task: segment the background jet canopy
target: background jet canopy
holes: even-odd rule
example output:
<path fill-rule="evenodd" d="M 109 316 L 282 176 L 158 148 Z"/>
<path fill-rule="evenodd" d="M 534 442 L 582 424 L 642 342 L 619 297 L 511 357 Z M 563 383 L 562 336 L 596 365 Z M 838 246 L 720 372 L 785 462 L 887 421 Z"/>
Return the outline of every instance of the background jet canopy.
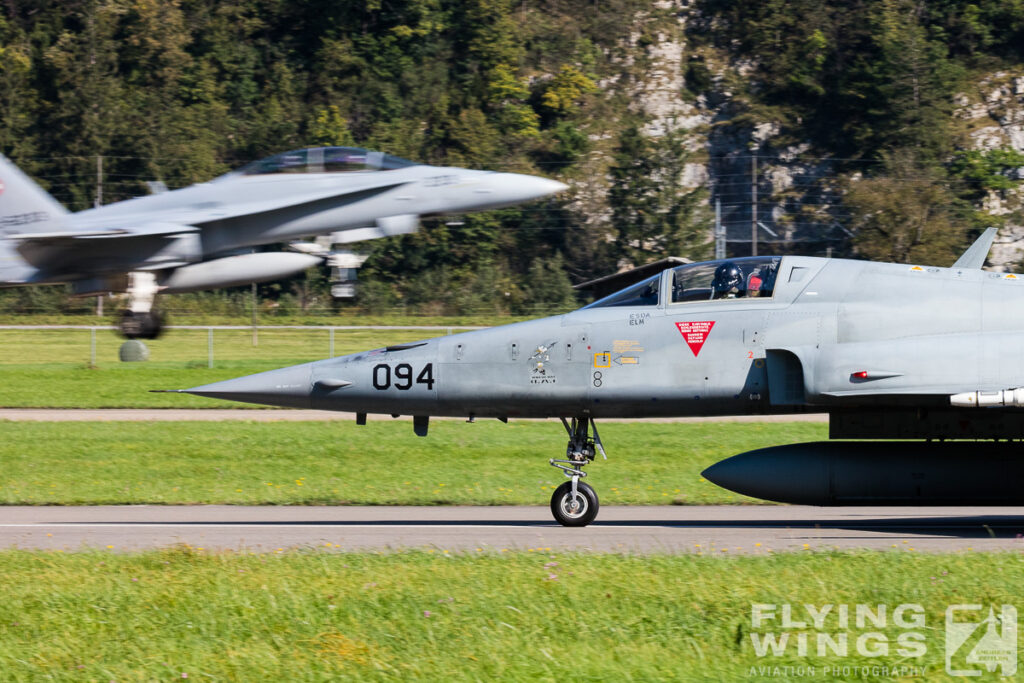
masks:
<path fill-rule="evenodd" d="M 384 153 L 353 147 L 317 147 L 281 153 L 249 164 L 228 174 L 229 176 L 292 173 L 329 173 L 392 170 L 419 165 L 414 162 Z"/>

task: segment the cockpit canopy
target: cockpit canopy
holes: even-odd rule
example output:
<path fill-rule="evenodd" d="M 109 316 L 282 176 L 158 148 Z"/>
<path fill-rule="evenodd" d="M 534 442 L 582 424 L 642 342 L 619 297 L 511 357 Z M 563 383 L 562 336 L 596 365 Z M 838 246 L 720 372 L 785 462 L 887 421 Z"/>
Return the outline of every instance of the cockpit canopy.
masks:
<path fill-rule="evenodd" d="M 418 165 L 414 162 L 384 153 L 353 147 L 316 147 L 281 153 L 249 164 L 227 175 L 256 175 L 290 173 L 328 173 L 393 170 Z"/>
<path fill-rule="evenodd" d="M 757 256 L 687 264 L 673 268 L 669 274 L 669 304 L 704 301 L 758 298 L 772 298 L 777 274 L 782 256 Z M 659 304 L 662 272 L 593 303 L 585 308 L 654 306 Z"/>

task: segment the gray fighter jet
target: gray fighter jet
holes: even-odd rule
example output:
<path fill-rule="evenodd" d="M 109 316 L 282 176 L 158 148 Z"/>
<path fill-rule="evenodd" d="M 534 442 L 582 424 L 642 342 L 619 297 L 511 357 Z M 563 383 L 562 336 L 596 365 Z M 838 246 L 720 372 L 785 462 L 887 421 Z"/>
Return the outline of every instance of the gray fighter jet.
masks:
<path fill-rule="evenodd" d="M 8 160 L 0 155 L 0 286 L 58 283 L 72 283 L 74 295 L 87 296 L 109 292 L 127 292 L 129 301 L 119 326 L 125 337 L 153 338 L 160 333 L 161 317 L 153 308 L 156 294 L 184 292 L 273 280 L 295 274 L 322 261 L 316 254 L 288 252 L 240 253 L 253 247 L 332 233 L 334 243 L 354 242 L 416 231 L 421 216 L 470 212 L 510 206 L 565 190 L 564 184 L 541 177 L 420 164 L 386 154 L 350 147 L 326 147 L 292 151 L 258 161 L 211 181 L 168 192 L 162 192 L 71 214 Z"/>
<path fill-rule="evenodd" d="M 557 522 L 575 527 L 590 523 L 598 511 L 598 495 L 582 481 L 584 467 L 604 450 L 594 422 L 600 419 L 814 412 L 829 412 L 832 441 L 782 446 L 741 454 L 706 469 L 705 478 L 738 492 L 777 501 L 813 504 L 1024 504 L 1024 458 L 1002 441 L 1024 439 L 1024 277 L 981 270 L 995 231 L 990 229 L 950 268 L 793 256 L 764 256 L 687 264 L 667 269 L 573 313 L 374 350 L 191 388 L 185 393 L 260 404 L 356 412 L 359 425 L 369 412 L 412 415 L 416 434 L 426 435 L 429 416 L 561 418 L 570 438 L 565 456 L 550 461 L 570 478 L 554 494 L 550 504 Z"/>

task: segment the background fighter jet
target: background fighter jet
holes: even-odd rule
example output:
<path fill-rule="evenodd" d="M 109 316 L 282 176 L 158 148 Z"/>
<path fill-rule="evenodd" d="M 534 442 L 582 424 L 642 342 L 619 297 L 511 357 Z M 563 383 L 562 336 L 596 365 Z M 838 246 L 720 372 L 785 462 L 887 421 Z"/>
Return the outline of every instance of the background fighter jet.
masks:
<path fill-rule="evenodd" d="M 814 504 L 1024 504 L 1024 460 L 1001 440 L 1024 438 L 1024 357 L 1020 350 L 1024 321 L 1024 277 L 980 270 L 995 233 L 991 228 L 950 268 L 805 257 L 764 256 L 683 265 L 667 269 L 577 311 L 564 315 L 374 350 L 197 387 L 186 393 L 270 405 L 354 411 L 362 425 L 368 412 L 413 415 L 416 434 L 426 435 L 429 416 L 561 418 L 570 437 L 565 457 L 550 461 L 570 478 L 551 498 L 552 513 L 561 524 L 579 526 L 594 520 L 599 502 L 592 488 L 580 481 L 585 466 L 603 451 L 595 419 L 817 411 L 830 413 L 831 439 L 912 439 L 916 441 L 841 441 L 780 446 L 735 456 L 704 471 L 705 478 L 736 491 L 773 500 Z M 939 442 L 951 439 L 995 439 L 996 443 Z"/>
<path fill-rule="evenodd" d="M 239 249 L 335 232 L 334 242 L 352 242 L 416 231 L 420 216 L 469 212 L 508 206 L 550 195 L 567 187 L 560 182 L 534 176 L 424 165 L 382 153 L 347 147 L 326 147 L 293 151 L 267 158 L 205 183 L 71 214 L 5 158 L 0 159 L 0 286 L 70 282 L 77 296 L 126 291 L 130 300 L 119 327 L 127 337 L 154 338 L 161 330 L 160 316 L 152 306 L 158 292 L 174 293 L 260 282 L 292 275 L 320 262 L 316 254 L 283 252 L 236 254 Z"/>

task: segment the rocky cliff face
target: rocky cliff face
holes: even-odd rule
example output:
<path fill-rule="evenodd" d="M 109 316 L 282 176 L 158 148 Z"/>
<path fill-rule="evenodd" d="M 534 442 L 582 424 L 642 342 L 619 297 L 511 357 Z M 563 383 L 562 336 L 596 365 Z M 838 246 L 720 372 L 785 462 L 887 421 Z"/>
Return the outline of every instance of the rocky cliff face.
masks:
<path fill-rule="evenodd" d="M 627 86 L 617 83 L 602 84 L 613 89 L 627 87 L 633 111 L 645 117 L 644 133 L 655 138 L 677 131 L 685 131 L 693 158 L 684 175 L 683 188 L 707 187 L 709 211 L 719 202 L 727 234 L 729 255 L 750 254 L 752 225 L 752 181 L 755 170 L 759 250 L 825 255 L 848 239 L 836 160 L 807 141 L 793 140 L 790 131 L 784 134 L 782 122 L 750 113 L 757 110 L 748 106 L 754 65 L 713 47 L 692 45 L 687 38 L 687 27 L 698 27 L 703 19 L 687 1 L 656 3 L 663 16 L 656 30 L 647 33 L 647 45 L 638 45 L 639 28 L 627 53 L 643 53 L 645 72 Z M 974 90 L 958 95 L 956 115 L 965 127 L 961 148 L 985 150 L 1009 147 L 1024 152 L 1024 69 L 1020 73 L 996 72 L 978 82 Z M 1004 269 L 1024 261 L 1024 190 L 1018 189 L 988 195 L 983 208 L 1006 221 L 989 260 L 993 267 Z"/>
<path fill-rule="evenodd" d="M 956 116 L 965 125 L 964 140 L 968 149 L 991 150 L 1009 147 L 1019 152 L 1024 152 L 1024 71 L 1016 72 L 998 71 L 982 79 L 969 91 L 958 94 Z M 983 201 L 984 209 L 994 216 L 1002 217 L 1006 222 L 999 234 L 990 254 L 989 262 L 995 269 L 1008 270 L 1024 262 L 1024 189 L 1019 186 L 1014 189 L 1000 192 L 990 191 Z M 1024 179 L 1024 167 L 1017 170 L 1017 179 Z"/>

